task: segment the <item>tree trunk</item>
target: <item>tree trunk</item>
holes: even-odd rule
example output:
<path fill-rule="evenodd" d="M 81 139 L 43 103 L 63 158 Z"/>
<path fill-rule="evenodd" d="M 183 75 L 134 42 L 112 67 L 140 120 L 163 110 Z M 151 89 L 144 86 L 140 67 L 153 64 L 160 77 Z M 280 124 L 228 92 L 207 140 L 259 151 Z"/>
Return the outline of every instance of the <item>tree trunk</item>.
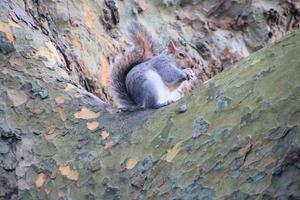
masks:
<path fill-rule="evenodd" d="M 0 17 L 0 135 L 0 199 L 173 199 L 300 199 L 300 193 L 300 43 L 300 32 L 295 33 L 251 55 L 233 67 L 216 76 L 178 102 L 158 110 L 148 110 L 130 113 L 118 112 L 106 103 L 87 91 L 89 83 L 83 64 L 70 55 L 66 44 L 61 43 L 63 35 L 55 35 L 54 26 L 64 25 L 56 22 L 43 29 L 42 18 L 52 17 L 45 13 L 38 16 L 28 10 L 31 4 L 26 1 L 20 4 L 4 0 L 0 5 L 3 13 Z"/>

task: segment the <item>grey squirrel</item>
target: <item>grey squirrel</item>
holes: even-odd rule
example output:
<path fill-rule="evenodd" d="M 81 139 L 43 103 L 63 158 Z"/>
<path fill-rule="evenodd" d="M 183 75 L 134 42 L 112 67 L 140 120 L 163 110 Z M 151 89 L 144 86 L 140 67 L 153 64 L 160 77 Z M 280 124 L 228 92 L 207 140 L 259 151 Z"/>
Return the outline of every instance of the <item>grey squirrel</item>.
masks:
<path fill-rule="evenodd" d="M 191 69 L 194 64 L 193 60 L 182 50 L 175 47 L 174 43 L 170 41 L 166 49 L 160 52 L 160 45 L 153 37 L 143 25 L 137 22 L 130 22 L 128 29 L 130 39 L 135 46 L 123 56 L 116 60 L 113 65 L 110 75 L 110 89 L 113 100 L 117 106 L 123 110 L 132 111 L 147 108 L 160 108 L 176 101 L 183 96 L 179 88 L 184 81 L 193 79 L 195 76 Z"/>

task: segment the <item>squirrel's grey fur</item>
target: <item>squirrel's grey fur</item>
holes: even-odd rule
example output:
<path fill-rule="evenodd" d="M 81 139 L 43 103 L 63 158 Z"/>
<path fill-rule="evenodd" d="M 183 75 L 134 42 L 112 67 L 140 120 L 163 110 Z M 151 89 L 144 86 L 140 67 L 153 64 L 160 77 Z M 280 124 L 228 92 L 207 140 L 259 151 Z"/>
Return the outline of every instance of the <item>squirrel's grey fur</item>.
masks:
<path fill-rule="evenodd" d="M 176 90 L 184 80 L 190 80 L 193 76 L 193 72 L 189 69 L 180 69 L 175 58 L 166 51 L 162 52 L 159 44 L 147 30 L 143 25 L 137 22 L 131 22 L 128 29 L 130 38 L 134 45 L 132 49 L 114 63 L 111 73 L 110 85 L 110 89 L 113 99 L 118 106 L 124 110 L 134 110 L 144 108 L 158 108 L 169 104 L 179 99 L 182 95 Z"/>

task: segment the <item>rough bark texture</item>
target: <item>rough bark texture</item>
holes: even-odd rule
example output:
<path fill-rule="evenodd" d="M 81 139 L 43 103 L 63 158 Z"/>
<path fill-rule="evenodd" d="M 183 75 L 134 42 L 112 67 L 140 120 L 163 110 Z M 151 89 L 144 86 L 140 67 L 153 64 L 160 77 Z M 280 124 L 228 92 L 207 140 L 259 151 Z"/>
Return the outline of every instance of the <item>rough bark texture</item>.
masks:
<path fill-rule="evenodd" d="M 202 63 L 198 70 L 200 79 L 206 73 L 207 79 L 243 57 L 267 44 L 281 30 L 282 35 L 296 28 L 299 21 L 299 7 L 296 1 L 264 2 L 260 4 L 254 1 L 209 1 L 138 1 L 118 1 L 118 5 L 111 1 L 13 1 L 1 0 L 0 5 L 0 143 L 0 199 L 238 199 L 300 199 L 300 32 L 295 33 L 251 55 L 238 64 L 208 81 L 181 101 L 159 110 L 151 110 L 132 113 L 118 113 L 103 101 L 108 101 L 106 87 L 110 63 L 116 55 L 128 46 L 121 27 L 126 25 L 121 16 L 132 18 L 136 17 L 148 24 L 150 29 L 159 30 L 164 42 L 171 38 L 188 43 L 187 48 Z M 229 49 L 245 53 L 234 59 L 228 55 L 222 57 L 224 51 L 230 53 Z M 205 17 L 201 13 L 186 15 L 187 11 L 198 9 L 209 7 Z M 198 40 L 194 34 L 205 34 Z M 271 7 L 279 12 L 270 11 Z"/>

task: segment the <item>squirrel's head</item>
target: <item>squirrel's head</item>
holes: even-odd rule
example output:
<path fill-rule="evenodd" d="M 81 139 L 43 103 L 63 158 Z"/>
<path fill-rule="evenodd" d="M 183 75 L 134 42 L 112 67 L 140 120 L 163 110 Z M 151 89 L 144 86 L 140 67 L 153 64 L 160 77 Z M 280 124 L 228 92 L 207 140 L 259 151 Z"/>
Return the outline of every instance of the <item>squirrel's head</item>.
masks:
<path fill-rule="evenodd" d="M 189 55 L 185 51 L 181 49 L 176 47 L 173 41 L 170 41 L 167 47 L 166 51 L 168 55 L 170 55 L 175 58 L 176 64 L 179 68 L 193 68 L 195 63 L 194 62 Z"/>

